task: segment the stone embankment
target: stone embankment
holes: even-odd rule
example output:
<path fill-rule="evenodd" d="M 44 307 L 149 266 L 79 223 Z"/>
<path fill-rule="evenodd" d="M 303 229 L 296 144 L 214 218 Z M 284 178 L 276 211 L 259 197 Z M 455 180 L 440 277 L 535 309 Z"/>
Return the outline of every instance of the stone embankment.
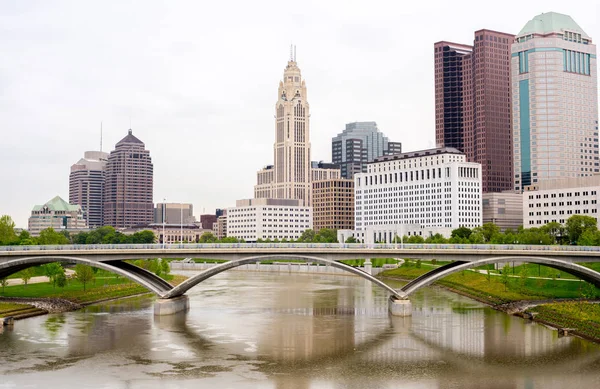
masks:
<path fill-rule="evenodd" d="M 56 298 L 20 298 L 2 297 L 0 301 L 17 304 L 24 304 L 32 306 L 46 313 L 55 313 L 66 312 L 76 310 L 82 308 L 82 305 L 64 299 Z"/>

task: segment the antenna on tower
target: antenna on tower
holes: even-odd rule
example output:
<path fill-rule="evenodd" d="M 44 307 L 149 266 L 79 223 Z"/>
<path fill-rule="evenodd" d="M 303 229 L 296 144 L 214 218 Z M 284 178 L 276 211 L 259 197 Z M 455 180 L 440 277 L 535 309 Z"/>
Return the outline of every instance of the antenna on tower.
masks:
<path fill-rule="evenodd" d="M 293 61 L 294 60 L 293 55 L 293 44 L 290 44 L 290 61 Z"/>
<path fill-rule="evenodd" d="M 102 151 L 103 143 L 102 145 L 103 137 L 103 133 L 102 120 L 101 122 L 101 126 L 100 143 L 100 149 L 101 153 Z"/>
<path fill-rule="evenodd" d="M 294 44 L 294 54 L 293 59 L 294 57 L 294 62 L 296 62 L 296 47 Z"/>

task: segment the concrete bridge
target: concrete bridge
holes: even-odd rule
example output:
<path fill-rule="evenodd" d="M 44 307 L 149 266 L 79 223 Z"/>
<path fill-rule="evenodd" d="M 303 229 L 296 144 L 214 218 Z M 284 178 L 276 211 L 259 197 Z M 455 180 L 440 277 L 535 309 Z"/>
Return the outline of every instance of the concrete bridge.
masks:
<path fill-rule="evenodd" d="M 509 262 L 524 262 L 542 264 L 572 274 L 600 288 L 600 273 L 575 263 L 600 261 L 600 247 L 559 246 L 491 245 L 433 244 L 383 244 L 367 245 L 363 244 L 261 243 L 245 244 L 190 244 L 94 245 L 36 246 L 10 246 L 0 247 L 0 279 L 26 268 L 52 262 L 89 265 L 121 275 L 145 287 L 160 297 L 155 306 L 155 314 L 160 315 L 173 313 L 188 308 L 187 298 L 184 294 L 190 289 L 210 277 L 235 267 L 267 260 L 291 260 L 309 262 L 341 269 L 365 278 L 390 292 L 390 309 L 393 315 L 410 316 L 411 308 L 408 296 L 417 290 L 453 273 L 482 265 Z M 370 260 L 376 258 L 405 258 L 429 260 L 452 261 L 421 276 L 397 291 L 370 274 Z M 155 258 L 192 258 L 219 259 L 228 261 L 205 270 L 174 287 L 157 275 L 124 261 L 129 260 Z M 348 259 L 366 259 L 365 271 L 339 262 Z"/>

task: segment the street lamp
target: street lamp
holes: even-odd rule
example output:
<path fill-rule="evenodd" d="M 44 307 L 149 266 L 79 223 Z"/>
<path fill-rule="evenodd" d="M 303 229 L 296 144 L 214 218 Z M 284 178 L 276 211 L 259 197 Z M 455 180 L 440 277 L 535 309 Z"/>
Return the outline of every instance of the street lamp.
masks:
<path fill-rule="evenodd" d="M 163 198 L 162 211 L 162 225 L 163 223 L 162 230 L 162 236 L 163 250 L 165 247 L 165 243 L 166 239 L 165 232 L 165 216 L 166 212 L 165 211 L 166 204 L 166 200 L 167 199 Z"/>

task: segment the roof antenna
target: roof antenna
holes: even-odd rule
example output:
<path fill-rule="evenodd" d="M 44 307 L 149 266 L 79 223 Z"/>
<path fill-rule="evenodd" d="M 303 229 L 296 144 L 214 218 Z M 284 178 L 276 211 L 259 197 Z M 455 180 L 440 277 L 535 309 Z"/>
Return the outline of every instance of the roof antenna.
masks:
<path fill-rule="evenodd" d="M 101 122 L 101 126 L 100 143 L 100 152 L 102 152 L 103 143 L 102 145 L 103 138 L 103 134 L 102 122 L 102 120 Z"/>
<path fill-rule="evenodd" d="M 294 62 L 296 62 L 296 47 L 294 44 Z"/>
<path fill-rule="evenodd" d="M 290 44 L 290 61 L 293 61 L 293 46 L 294 45 Z"/>

